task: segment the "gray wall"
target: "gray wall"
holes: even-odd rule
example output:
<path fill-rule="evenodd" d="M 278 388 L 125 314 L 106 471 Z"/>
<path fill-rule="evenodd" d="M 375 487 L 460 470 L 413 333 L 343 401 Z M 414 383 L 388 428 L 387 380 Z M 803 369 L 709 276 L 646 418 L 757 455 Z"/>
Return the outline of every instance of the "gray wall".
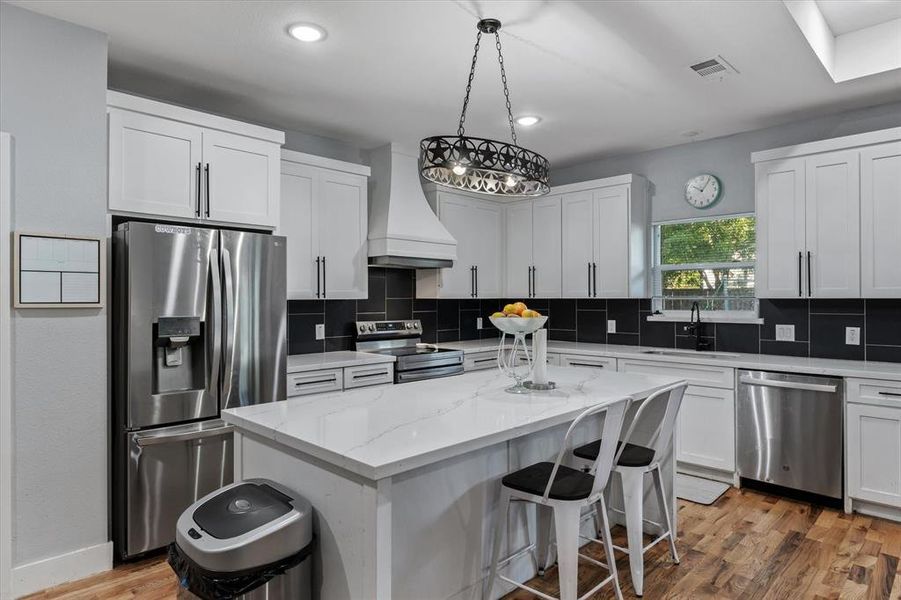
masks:
<path fill-rule="evenodd" d="M 551 170 L 552 186 L 628 173 L 642 174 L 652 183 L 652 220 L 659 221 L 748 212 L 754 212 L 754 171 L 750 161 L 750 154 L 755 151 L 887 128 L 901 126 L 901 103 L 892 103 L 774 127 L 645 152 L 596 160 Z M 721 200 L 711 208 L 703 210 L 692 208 L 683 200 L 683 187 L 688 178 L 703 172 L 708 172 L 718 176 L 723 183 L 724 194 Z"/>
<path fill-rule="evenodd" d="M 107 488 L 108 427 L 107 394 L 107 318 L 104 310 L 65 310 L 24 309 L 13 314 L 15 451 L 14 566 L 108 541 Z M 107 61 L 106 35 L 5 4 L 0 4 L 0 128 L 14 136 L 14 180 L 13 225 L 16 230 L 103 236 L 106 232 L 106 147 L 105 104 Z"/>

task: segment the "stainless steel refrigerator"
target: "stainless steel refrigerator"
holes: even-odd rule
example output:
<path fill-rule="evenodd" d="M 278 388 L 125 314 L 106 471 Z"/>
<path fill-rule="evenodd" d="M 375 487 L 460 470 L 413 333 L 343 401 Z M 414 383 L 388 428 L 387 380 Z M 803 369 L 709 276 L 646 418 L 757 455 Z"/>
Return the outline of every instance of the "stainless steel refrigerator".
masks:
<path fill-rule="evenodd" d="M 286 287 L 285 238 L 265 234 L 130 221 L 119 226 L 113 236 L 113 307 L 112 469 L 113 537 L 119 558 L 129 558 L 164 546 L 174 539 L 177 518 L 193 501 L 233 480 L 233 433 L 219 417 L 221 409 L 280 400 L 286 398 Z"/>

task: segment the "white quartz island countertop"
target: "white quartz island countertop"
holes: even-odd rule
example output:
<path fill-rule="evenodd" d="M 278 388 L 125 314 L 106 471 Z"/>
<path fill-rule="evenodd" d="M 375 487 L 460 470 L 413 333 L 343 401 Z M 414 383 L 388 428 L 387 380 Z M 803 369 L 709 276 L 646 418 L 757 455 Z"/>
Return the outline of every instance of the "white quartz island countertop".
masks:
<path fill-rule="evenodd" d="M 607 402 L 626 396 L 642 399 L 654 391 L 677 381 L 671 377 L 609 372 L 577 367 L 549 367 L 549 377 L 558 384 L 558 390 L 521 395 L 508 394 L 503 390 L 513 382 L 496 370 L 473 372 L 453 377 L 295 398 L 281 402 L 223 410 L 222 418 L 242 430 L 258 435 L 369 479 L 378 480 L 570 421 L 589 405 Z"/>
<path fill-rule="evenodd" d="M 351 351 L 335 351 L 329 352 L 289 355 L 287 361 L 287 373 L 293 373 L 354 366 L 395 362 L 395 356 L 371 353 Z"/>

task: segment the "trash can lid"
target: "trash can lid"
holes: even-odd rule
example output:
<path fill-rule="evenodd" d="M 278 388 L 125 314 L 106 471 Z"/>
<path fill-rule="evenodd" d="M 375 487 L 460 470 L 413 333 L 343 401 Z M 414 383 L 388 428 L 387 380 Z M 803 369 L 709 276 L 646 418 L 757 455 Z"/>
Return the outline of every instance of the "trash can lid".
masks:
<path fill-rule="evenodd" d="M 208 500 L 194 511 L 193 518 L 196 523 L 211 536 L 220 539 L 234 538 L 275 520 L 292 510 L 291 498 L 266 484 L 244 483 L 228 489 Z"/>

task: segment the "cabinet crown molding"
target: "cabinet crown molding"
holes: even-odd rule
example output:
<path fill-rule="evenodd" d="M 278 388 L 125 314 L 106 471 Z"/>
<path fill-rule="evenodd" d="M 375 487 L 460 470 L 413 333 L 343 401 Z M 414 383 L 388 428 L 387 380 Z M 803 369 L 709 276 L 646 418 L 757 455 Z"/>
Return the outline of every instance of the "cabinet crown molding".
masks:
<path fill-rule="evenodd" d="M 592 189 L 631 184 L 639 184 L 646 185 L 647 181 L 643 176 L 634 174 L 624 174 L 611 177 L 595 179 L 556 186 L 551 187 L 550 195 L 563 194 Z"/>
<path fill-rule="evenodd" d="M 751 162 L 756 163 L 802 156 L 847 149 L 901 140 L 901 127 L 897 127 L 858 134 L 775 148 L 751 153 Z"/>
<path fill-rule="evenodd" d="M 111 90 L 107 90 L 107 107 L 117 109 L 146 114 L 171 120 L 271 142 L 281 145 L 286 141 L 284 132 L 179 106 Z"/>
<path fill-rule="evenodd" d="M 295 163 L 358 175 L 369 177 L 371 176 L 371 168 L 366 165 L 348 162 L 296 151 L 286 149 L 282 149 L 281 154 L 282 161 Z"/>

